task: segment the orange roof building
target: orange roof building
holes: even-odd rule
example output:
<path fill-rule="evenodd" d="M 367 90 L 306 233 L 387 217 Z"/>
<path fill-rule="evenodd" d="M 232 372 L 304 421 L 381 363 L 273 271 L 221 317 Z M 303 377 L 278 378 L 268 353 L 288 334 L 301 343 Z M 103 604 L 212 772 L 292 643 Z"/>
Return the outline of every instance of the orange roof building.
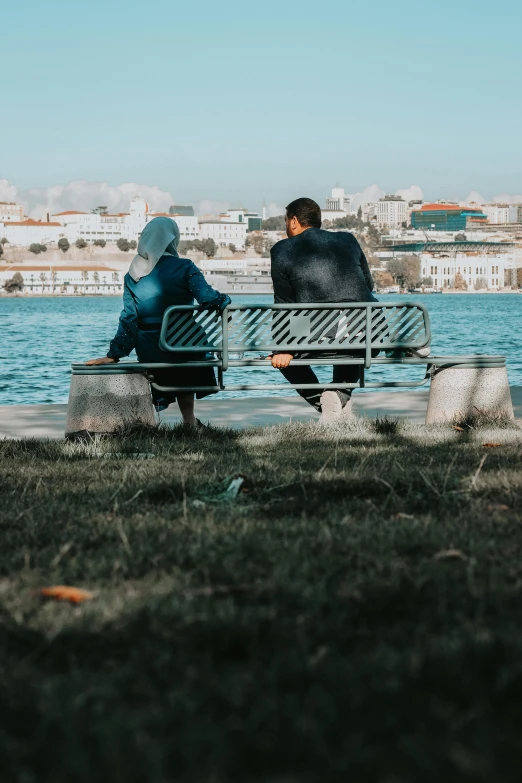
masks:
<path fill-rule="evenodd" d="M 29 218 L 25 219 L 27 220 L 21 221 L 10 221 L 9 226 L 16 226 L 37 227 L 46 228 L 50 226 L 55 227 L 61 227 L 61 224 L 59 222 L 39 221 Z"/>

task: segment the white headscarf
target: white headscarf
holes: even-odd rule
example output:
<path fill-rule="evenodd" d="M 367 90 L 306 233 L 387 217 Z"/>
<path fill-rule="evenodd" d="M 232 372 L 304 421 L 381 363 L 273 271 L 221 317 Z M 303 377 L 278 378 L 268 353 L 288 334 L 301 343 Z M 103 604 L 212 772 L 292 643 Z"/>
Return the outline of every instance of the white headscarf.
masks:
<path fill-rule="evenodd" d="M 167 217 L 157 217 L 150 221 L 145 227 L 141 235 L 137 249 L 138 253 L 134 258 L 129 269 L 129 274 L 133 280 L 137 282 L 152 271 L 162 256 L 167 255 L 178 257 L 177 247 L 180 240 L 180 234 L 177 222 Z"/>

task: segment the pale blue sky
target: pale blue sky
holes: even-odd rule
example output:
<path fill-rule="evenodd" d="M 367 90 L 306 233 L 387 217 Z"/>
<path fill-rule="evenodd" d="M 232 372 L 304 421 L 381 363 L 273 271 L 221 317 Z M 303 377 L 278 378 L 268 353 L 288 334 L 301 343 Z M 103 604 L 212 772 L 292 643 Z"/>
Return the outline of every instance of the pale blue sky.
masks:
<path fill-rule="evenodd" d="M 489 197 L 501 192 L 522 193 L 522 116 L 521 79 L 522 3 L 518 0 L 438 0 L 426 3 L 419 0 L 315 0 L 266 0 L 262 3 L 161 0 L 92 0 L 88 3 L 25 0 L 3 4 L 1 46 L 2 68 L 0 139 L 0 176 L 22 188 L 45 187 L 75 179 L 105 180 L 114 185 L 127 181 L 153 184 L 170 191 L 178 202 L 211 199 L 237 200 L 258 208 L 263 198 L 281 203 L 303 193 L 322 200 L 337 179 L 351 193 L 375 182 L 388 191 L 418 183 L 429 198 L 461 198 L 474 188 Z"/>

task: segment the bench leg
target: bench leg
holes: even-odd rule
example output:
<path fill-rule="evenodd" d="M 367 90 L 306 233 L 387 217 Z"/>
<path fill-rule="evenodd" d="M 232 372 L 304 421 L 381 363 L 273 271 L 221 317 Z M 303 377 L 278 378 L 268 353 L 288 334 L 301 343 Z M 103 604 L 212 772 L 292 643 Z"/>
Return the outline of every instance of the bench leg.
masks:
<path fill-rule="evenodd" d="M 506 367 L 492 368 L 465 368 L 456 366 L 436 369 L 432 375 L 426 419 L 426 424 L 456 421 L 483 414 L 508 419 L 514 419 L 513 409 Z"/>
<path fill-rule="evenodd" d="M 79 433 L 110 433 L 130 424 L 137 423 L 155 426 L 156 420 L 148 379 L 142 374 L 135 373 L 123 374 L 115 374 L 102 373 L 90 375 L 72 375 L 66 422 L 66 437 L 70 438 Z"/>

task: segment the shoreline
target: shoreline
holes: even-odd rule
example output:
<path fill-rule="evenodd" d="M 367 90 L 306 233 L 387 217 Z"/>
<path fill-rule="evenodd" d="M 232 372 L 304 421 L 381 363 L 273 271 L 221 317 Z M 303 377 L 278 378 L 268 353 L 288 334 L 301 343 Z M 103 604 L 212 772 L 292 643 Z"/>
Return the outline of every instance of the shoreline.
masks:
<path fill-rule="evenodd" d="M 55 298 L 84 299 L 82 298 L 111 298 L 109 297 L 121 298 L 123 292 L 115 293 L 89 293 L 79 294 L 45 293 L 17 294 L 11 294 L 0 292 L 0 299 L 32 299 Z M 436 295 L 464 295 L 479 296 L 483 295 L 487 296 L 496 295 L 518 295 L 522 294 L 522 289 L 517 290 L 481 291 L 458 291 L 450 290 L 444 291 Z M 253 296 L 257 295 L 268 296 L 273 295 L 273 290 L 267 290 L 257 291 L 220 288 L 220 292 L 228 294 L 232 296 Z M 378 297 L 384 297 L 405 296 L 418 297 L 433 296 L 433 293 L 420 293 L 422 292 L 396 294 L 375 292 Z"/>

